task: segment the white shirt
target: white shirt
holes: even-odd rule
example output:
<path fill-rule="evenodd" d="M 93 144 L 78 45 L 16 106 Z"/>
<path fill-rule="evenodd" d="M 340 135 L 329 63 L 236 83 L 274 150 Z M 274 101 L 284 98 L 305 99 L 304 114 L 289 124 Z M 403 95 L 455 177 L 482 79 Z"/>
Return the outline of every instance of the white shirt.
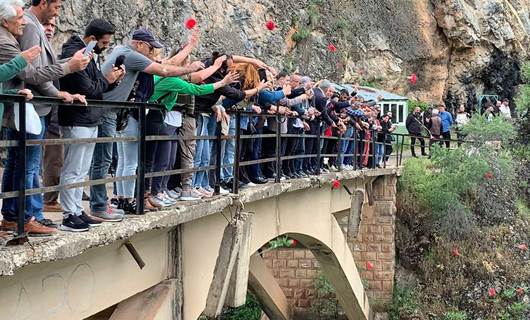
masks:
<path fill-rule="evenodd" d="M 181 112 L 177 111 L 170 111 L 168 112 L 167 112 L 165 117 L 164 122 L 165 123 L 174 127 L 181 127 L 182 123 L 182 116 Z"/>
<path fill-rule="evenodd" d="M 511 111 L 508 105 L 502 104 L 499 108 L 499 110 L 503 117 L 508 118 L 506 119 L 511 119 Z"/>

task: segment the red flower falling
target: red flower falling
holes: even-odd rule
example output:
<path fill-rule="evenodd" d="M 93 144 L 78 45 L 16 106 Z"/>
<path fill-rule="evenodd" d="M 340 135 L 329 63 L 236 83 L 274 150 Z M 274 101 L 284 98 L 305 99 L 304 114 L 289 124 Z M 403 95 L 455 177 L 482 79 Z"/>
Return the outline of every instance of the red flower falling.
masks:
<path fill-rule="evenodd" d="M 290 247 L 294 247 L 298 244 L 297 240 L 293 239 L 291 239 L 291 242 Z"/>
<path fill-rule="evenodd" d="M 270 20 L 266 22 L 266 28 L 271 31 L 273 31 L 277 26 L 274 21 Z"/>
<path fill-rule="evenodd" d="M 523 296 L 525 293 L 525 289 L 520 287 L 516 289 L 516 292 L 518 296 Z"/>
<path fill-rule="evenodd" d="M 367 262 L 366 265 L 366 269 L 370 271 L 374 268 L 374 264 L 370 262 Z"/>
<path fill-rule="evenodd" d="M 455 246 L 452 250 L 451 255 L 454 257 L 459 257 L 462 255 L 459 253 L 459 249 L 456 247 Z"/>
<path fill-rule="evenodd" d="M 412 85 L 416 85 L 417 81 L 417 75 L 414 73 L 412 73 L 408 78 L 409 83 Z"/>
<path fill-rule="evenodd" d="M 329 43 L 327 47 L 329 49 L 327 50 L 333 53 L 337 51 L 337 50 L 336 46 L 331 43 Z"/>
<path fill-rule="evenodd" d="M 518 245 L 518 248 L 522 251 L 527 251 L 528 249 L 528 247 L 526 243 L 522 243 Z"/>
<path fill-rule="evenodd" d="M 332 189 L 339 189 L 341 185 L 339 180 L 335 179 L 332 182 Z"/>
<path fill-rule="evenodd" d="M 195 19 L 191 18 L 187 19 L 185 23 L 185 27 L 189 30 L 193 29 L 196 26 L 197 22 Z"/>
<path fill-rule="evenodd" d="M 485 178 L 489 180 L 491 180 L 494 176 L 492 172 L 490 170 L 488 173 L 487 171 L 484 175 Z"/>
<path fill-rule="evenodd" d="M 496 292 L 495 288 L 489 288 L 488 292 L 488 296 L 491 298 L 494 298 L 496 296 Z"/>

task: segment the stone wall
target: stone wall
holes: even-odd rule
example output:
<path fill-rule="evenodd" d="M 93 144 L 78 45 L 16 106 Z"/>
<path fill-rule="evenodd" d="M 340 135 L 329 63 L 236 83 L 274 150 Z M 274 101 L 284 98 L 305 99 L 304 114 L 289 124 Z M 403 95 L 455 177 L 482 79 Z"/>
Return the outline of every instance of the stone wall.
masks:
<path fill-rule="evenodd" d="M 359 232 L 356 239 L 349 243 L 358 269 L 366 289 L 372 309 L 376 311 L 384 310 L 391 303 L 393 290 L 395 261 L 395 224 L 396 176 L 386 176 L 377 179 L 373 184 L 373 206 L 368 205 L 368 195 L 364 204 Z M 301 314 L 308 311 L 316 297 L 314 284 L 319 274 L 318 263 L 310 251 L 302 248 L 285 248 L 264 252 L 263 257 L 266 264 L 270 268 L 296 314 Z M 347 235 L 348 218 L 349 211 L 334 214 Z"/>
<path fill-rule="evenodd" d="M 530 27 L 530 0 L 380 0 L 376 1 L 358 0 L 302 0 L 298 1 L 270 0 L 243 1 L 239 0 L 219 1 L 197 0 L 71 0 L 64 2 L 64 8 L 59 23 L 58 48 L 72 32 L 82 32 L 89 20 L 97 16 L 108 19 L 117 26 L 116 41 L 126 41 L 135 27 L 142 25 L 152 28 L 168 47 L 175 47 L 186 41 L 187 33 L 183 22 L 189 17 L 195 17 L 202 32 L 201 44 L 195 54 L 198 58 L 208 56 L 214 50 L 260 57 L 278 68 L 297 69 L 314 77 L 328 77 L 333 80 L 346 82 L 365 81 L 373 83 L 388 90 L 434 102 L 440 102 L 450 94 L 452 103 L 472 101 L 475 95 L 487 90 L 502 92 L 505 87 L 517 80 L 518 61 L 527 58 Z M 417 85 L 409 85 L 406 78 L 412 73 L 417 73 L 419 81 Z M 279 26 L 273 31 L 266 30 L 265 24 L 270 18 Z M 334 54 L 327 50 L 328 43 L 333 43 L 339 49 Z M 490 67 L 496 61 L 500 62 L 497 73 L 493 74 Z"/>

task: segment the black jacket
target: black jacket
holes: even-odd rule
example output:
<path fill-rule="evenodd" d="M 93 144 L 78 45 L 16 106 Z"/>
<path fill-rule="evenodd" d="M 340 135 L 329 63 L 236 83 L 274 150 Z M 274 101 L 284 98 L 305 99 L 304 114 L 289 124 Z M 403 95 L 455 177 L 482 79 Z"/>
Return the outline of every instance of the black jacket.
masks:
<path fill-rule="evenodd" d="M 61 89 L 70 93 L 78 93 L 86 96 L 87 99 L 103 100 L 103 92 L 108 91 L 110 87 L 108 82 L 97 66 L 93 58 L 85 70 L 67 75 L 60 79 Z M 70 126 L 93 127 L 98 126 L 101 122 L 101 115 L 105 112 L 106 108 L 94 107 L 59 106 L 59 126 Z M 77 35 L 73 35 L 62 47 L 61 59 L 72 57 L 78 50 L 87 47 L 82 39 Z"/>
<path fill-rule="evenodd" d="M 409 133 L 412 134 L 417 135 L 421 134 L 421 128 L 422 130 L 421 121 L 421 115 L 415 115 L 414 113 L 410 113 L 407 118 L 406 121 L 406 127 Z"/>
<path fill-rule="evenodd" d="M 195 112 L 200 113 L 208 113 L 212 112 L 211 108 L 219 99 L 221 95 L 229 99 L 233 100 L 237 102 L 242 101 L 245 97 L 245 92 L 233 86 L 225 86 L 215 90 L 214 93 L 195 97 Z M 204 81 L 205 84 L 214 83 L 222 80 L 226 74 L 221 68 Z M 211 58 L 203 61 L 206 67 L 212 66 L 213 62 Z"/>
<path fill-rule="evenodd" d="M 327 106 L 328 102 L 328 98 L 320 88 L 315 88 L 313 89 L 314 97 L 314 106 L 321 114 L 321 119 L 325 122 L 326 122 L 329 127 L 333 124 L 333 121 L 328 112 L 329 112 Z"/>

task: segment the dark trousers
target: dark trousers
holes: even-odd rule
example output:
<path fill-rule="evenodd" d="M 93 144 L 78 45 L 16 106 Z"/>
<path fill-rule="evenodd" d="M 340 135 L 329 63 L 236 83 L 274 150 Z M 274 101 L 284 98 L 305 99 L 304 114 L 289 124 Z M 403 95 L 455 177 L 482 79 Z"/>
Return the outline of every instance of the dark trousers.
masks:
<path fill-rule="evenodd" d="M 443 131 L 442 136 L 445 141 L 444 140 L 446 147 L 446 148 L 450 148 L 450 146 L 451 132 L 449 131 L 445 132 L 444 133 Z"/>
<path fill-rule="evenodd" d="M 55 186 L 60 185 L 60 176 L 64 158 L 63 155 L 63 145 L 44 145 L 42 175 L 43 183 L 44 187 Z M 59 191 L 44 193 L 43 198 L 45 204 L 52 204 L 58 201 Z M 48 139 L 59 139 L 61 136 L 47 130 L 45 138 Z"/>
<path fill-rule="evenodd" d="M 282 142 L 282 151 L 283 151 L 282 155 L 287 156 L 285 157 L 296 155 L 299 149 L 299 145 L 302 141 L 302 138 L 298 137 L 291 137 L 287 138 L 284 138 Z M 286 175 L 290 175 L 296 173 L 295 163 L 295 159 L 290 160 L 282 160 L 282 170 Z M 302 128 L 290 127 L 288 133 L 293 134 L 301 135 L 303 130 Z"/>
<path fill-rule="evenodd" d="M 305 138 L 305 153 L 308 155 L 316 155 L 313 157 L 304 159 L 304 170 L 315 170 L 317 163 L 316 156 L 319 146 L 317 142 L 317 138 Z M 310 130 L 309 135 L 317 135 L 320 128 L 319 123 L 316 121 L 309 122 Z"/>
<path fill-rule="evenodd" d="M 421 137 L 411 137 L 411 152 L 413 156 L 416 156 L 415 150 L 416 140 L 418 140 L 420 144 L 421 152 L 422 155 L 425 155 L 425 140 Z M 413 134 L 416 135 L 420 135 L 418 134 Z"/>

